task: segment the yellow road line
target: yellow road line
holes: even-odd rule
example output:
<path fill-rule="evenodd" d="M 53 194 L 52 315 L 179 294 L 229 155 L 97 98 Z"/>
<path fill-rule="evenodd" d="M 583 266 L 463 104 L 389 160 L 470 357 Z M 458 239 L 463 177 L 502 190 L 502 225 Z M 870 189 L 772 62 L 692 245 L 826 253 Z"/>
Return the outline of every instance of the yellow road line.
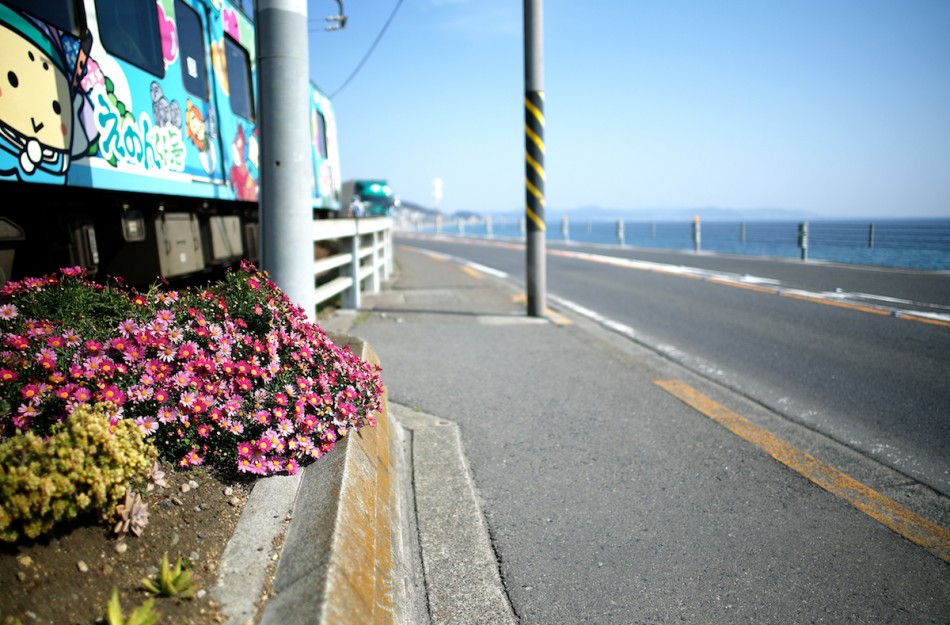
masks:
<path fill-rule="evenodd" d="M 774 294 L 804 301 L 847 309 L 883 316 L 894 316 L 899 319 L 907 320 L 944 327 L 950 327 L 950 321 L 935 319 L 909 311 L 901 311 L 896 315 L 890 310 L 816 297 L 801 293 L 790 292 L 770 286 L 748 284 L 720 278 L 666 271 L 661 268 L 648 267 L 633 267 L 621 261 L 611 262 L 609 258 L 583 257 L 582 260 L 642 271 L 697 280 L 768 294 Z M 495 242 L 477 242 L 482 245 L 517 250 L 522 250 L 525 246 L 518 244 Z M 547 250 L 547 254 L 554 256 L 560 256 L 578 259 L 577 253 L 557 250 Z M 540 221 L 529 209 L 529 214 L 535 221 Z"/>
<path fill-rule="evenodd" d="M 716 278 L 707 278 L 705 281 L 713 283 L 762 293 L 775 294 L 779 291 L 773 287 L 769 287 L 760 285 L 736 282 L 733 280 L 728 280 Z"/>
<path fill-rule="evenodd" d="M 484 275 L 480 272 L 468 266 L 464 265 L 459 265 L 461 271 L 474 278 L 480 280 L 485 280 Z"/>
<path fill-rule="evenodd" d="M 897 315 L 898 318 L 946 327 L 950 327 L 950 321 L 946 321 L 937 319 L 933 319 L 910 312 L 904 312 Z"/>
<path fill-rule="evenodd" d="M 691 387 L 677 380 L 656 380 L 656 384 L 678 399 L 715 421 L 736 435 L 758 447 L 786 466 L 822 488 L 840 497 L 878 522 L 911 541 L 923 547 L 945 561 L 950 562 L 950 531 L 913 512 L 835 468 L 786 443 L 768 431 L 751 423 L 750 421 L 700 393 Z"/>
<path fill-rule="evenodd" d="M 946 327 L 950 327 L 950 321 L 935 319 L 915 314 L 911 311 L 902 312 L 896 315 L 890 310 L 824 298 L 797 292 L 791 292 L 770 286 L 754 285 L 721 278 L 666 270 L 662 267 L 635 267 L 625 263 L 620 260 L 614 261 L 608 257 L 580 256 L 573 251 L 547 250 L 550 255 L 579 259 L 631 269 L 695 280 L 758 292 L 770 294 L 776 294 L 784 297 L 883 316 L 896 316 L 897 318 Z"/>
<path fill-rule="evenodd" d="M 560 326 L 569 325 L 573 323 L 570 319 L 553 310 L 548 306 L 545 311 L 545 316 L 553 323 Z M 523 293 L 517 293 L 512 296 L 512 300 L 516 303 L 523 304 L 527 304 L 527 296 Z"/>
<path fill-rule="evenodd" d="M 891 316 L 891 311 L 882 309 L 845 302 L 830 300 L 803 294 L 787 292 L 779 292 L 780 295 L 794 299 L 813 302 L 826 305 L 869 313 L 884 316 Z"/>

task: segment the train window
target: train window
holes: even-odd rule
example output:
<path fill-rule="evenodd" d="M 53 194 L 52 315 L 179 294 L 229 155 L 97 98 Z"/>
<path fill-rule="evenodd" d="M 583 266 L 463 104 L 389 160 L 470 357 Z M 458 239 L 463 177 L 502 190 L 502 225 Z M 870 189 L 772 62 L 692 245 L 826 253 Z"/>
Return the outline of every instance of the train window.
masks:
<path fill-rule="evenodd" d="M 225 35 L 225 46 L 227 73 L 230 95 L 231 108 L 234 113 L 251 121 L 255 119 L 249 55 L 246 50 L 229 35 Z"/>
<path fill-rule="evenodd" d="M 54 25 L 60 30 L 78 35 L 80 34 L 81 11 L 78 0 L 3 0 L 7 4 L 24 12 L 42 21 Z"/>
<path fill-rule="evenodd" d="M 176 0 L 175 5 L 176 22 L 178 31 L 179 52 L 180 56 L 184 86 L 189 93 L 203 100 L 208 100 L 208 86 L 204 40 L 201 21 L 196 11 L 180 0 Z"/>
<path fill-rule="evenodd" d="M 247 17 L 253 22 L 255 19 L 255 0 L 233 0 L 234 4 L 238 6 Z"/>
<path fill-rule="evenodd" d="M 326 122 L 323 113 L 317 112 L 316 144 L 319 156 L 325 159 L 327 158 Z"/>
<path fill-rule="evenodd" d="M 164 77 L 164 65 L 162 45 L 158 22 L 158 10 L 155 0 L 96 0 L 95 3 L 101 42 L 108 52 L 159 77 Z"/>

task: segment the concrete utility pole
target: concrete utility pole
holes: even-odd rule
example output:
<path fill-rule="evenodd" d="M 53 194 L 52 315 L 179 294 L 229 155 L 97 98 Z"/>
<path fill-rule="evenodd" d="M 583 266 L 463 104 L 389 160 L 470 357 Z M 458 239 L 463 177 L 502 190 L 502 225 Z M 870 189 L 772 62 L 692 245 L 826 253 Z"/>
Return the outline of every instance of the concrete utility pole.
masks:
<path fill-rule="evenodd" d="M 546 309 L 546 252 L 544 210 L 544 143 L 543 134 L 544 126 L 543 103 L 543 0 L 524 0 L 525 112 L 526 203 L 525 212 L 527 228 L 526 249 L 527 315 L 537 317 L 543 317 Z"/>
<path fill-rule="evenodd" d="M 294 304 L 302 307 L 310 319 L 316 319 L 316 298 L 313 265 L 312 209 L 310 196 L 311 158 L 309 123 L 310 92 L 309 85 L 307 0 L 257 0 L 257 65 L 260 106 L 259 123 L 261 131 L 260 208 L 262 265 Z"/>

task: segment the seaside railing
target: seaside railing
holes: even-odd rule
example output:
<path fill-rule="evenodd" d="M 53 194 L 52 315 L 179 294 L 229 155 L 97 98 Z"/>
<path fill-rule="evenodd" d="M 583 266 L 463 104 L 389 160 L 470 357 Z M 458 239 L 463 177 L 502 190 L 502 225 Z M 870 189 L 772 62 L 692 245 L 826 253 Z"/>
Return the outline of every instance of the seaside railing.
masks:
<path fill-rule="evenodd" d="M 316 284 L 316 305 L 319 306 L 339 295 L 342 308 L 358 309 L 361 305 L 361 295 L 364 290 L 375 293 L 379 291 L 381 282 L 389 278 L 393 270 L 392 236 L 393 220 L 388 217 L 370 217 L 372 218 L 314 220 L 312 229 L 315 253 L 313 268 Z"/>
<path fill-rule="evenodd" d="M 821 259 L 842 262 L 927 269 L 950 269 L 950 219 L 874 222 L 754 222 L 570 221 L 563 219 L 548 224 L 547 235 L 550 241 L 661 248 L 808 259 Z M 401 224 L 402 229 L 425 232 L 495 238 L 524 238 L 524 220 L 483 219 Z"/>

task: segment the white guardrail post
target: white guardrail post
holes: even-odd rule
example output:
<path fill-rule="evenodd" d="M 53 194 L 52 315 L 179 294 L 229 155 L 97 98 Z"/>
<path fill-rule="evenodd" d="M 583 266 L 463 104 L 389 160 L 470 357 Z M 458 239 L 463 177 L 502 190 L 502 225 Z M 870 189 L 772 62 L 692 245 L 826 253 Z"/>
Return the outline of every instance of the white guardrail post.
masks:
<path fill-rule="evenodd" d="M 382 266 L 379 247 L 379 233 L 375 231 L 371 233 L 372 251 L 370 258 L 372 271 L 370 286 L 370 292 L 374 293 L 378 293 L 380 289 Z"/>
<path fill-rule="evenodd" d="M 356 219 L 328 219 L 314 220 L 312 230 L 314 243 L 322 241 L 337 241 L 339 253 L 315 260 L 313 264 L 314 279 L 317 283 L 316 295 L 317 306 L 340 294 L 341 306 L 348 309 L 358 309 L 361 305 L 362 282 L 369 277 L 371 292 L 378 292 L 382 282 L 391 276 L 393 267 L 392 240 L 393 220 L 387 216 Z M 361 246 L 361 236 L 372 236 L 372 246 Z M 334 270 L 339 276 L 328 278 L 323 276 Z"/>

